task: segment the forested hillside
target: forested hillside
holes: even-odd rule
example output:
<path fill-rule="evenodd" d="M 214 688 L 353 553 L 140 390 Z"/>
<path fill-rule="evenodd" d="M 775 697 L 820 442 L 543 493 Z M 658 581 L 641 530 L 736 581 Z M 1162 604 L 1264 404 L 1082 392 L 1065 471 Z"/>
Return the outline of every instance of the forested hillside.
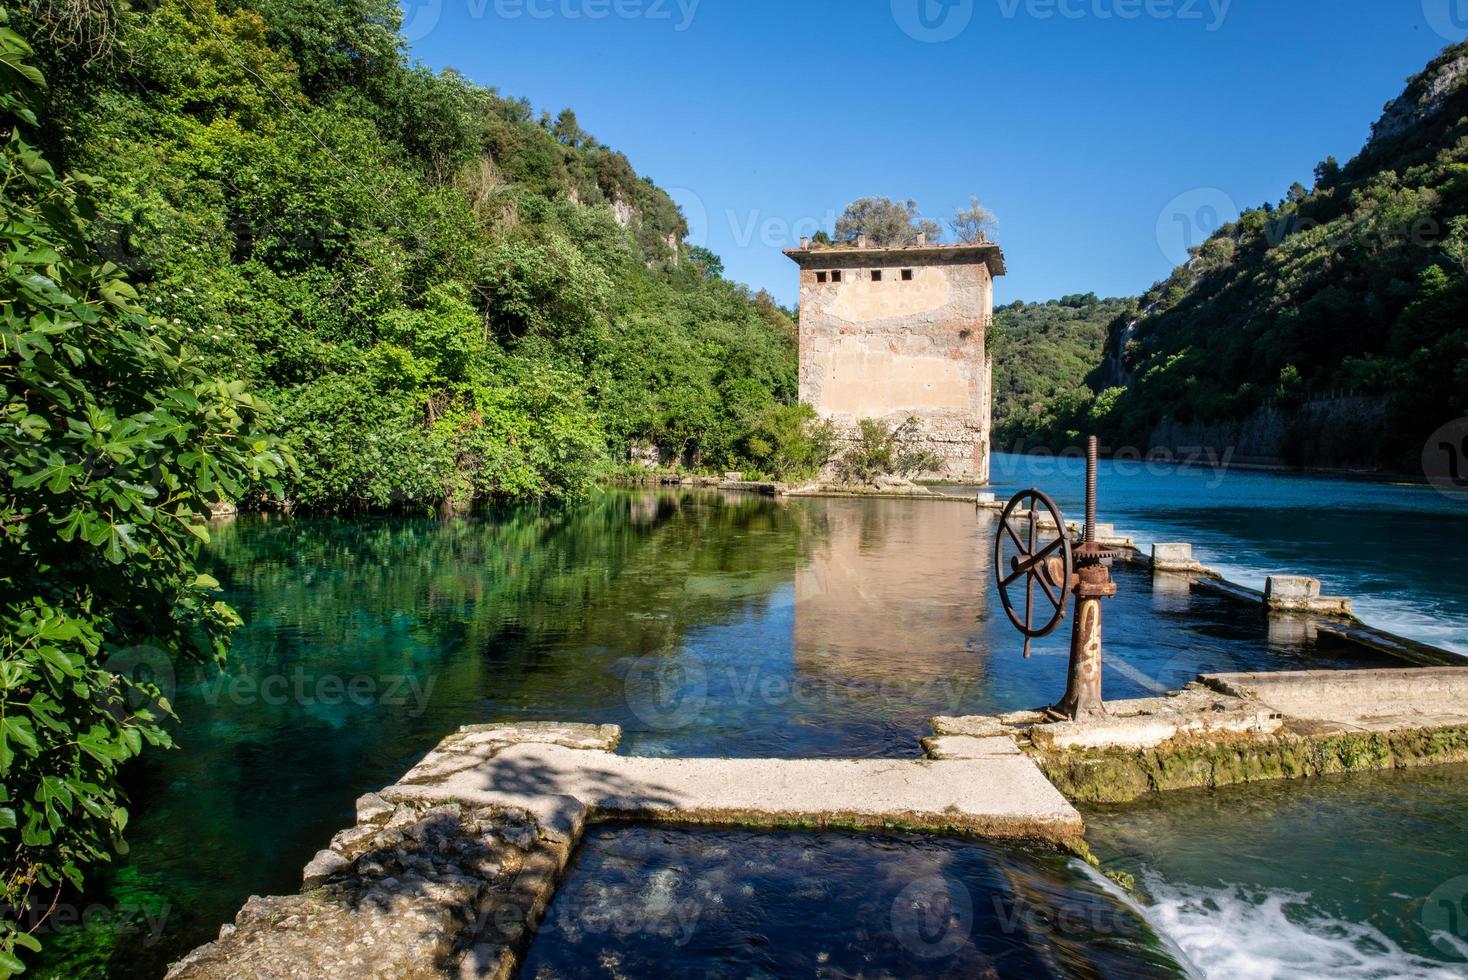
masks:
<path fill-rule="evenodd" d="M 717 258 L 685 244 L 686 224 L 669 196 L 635 172 L 629 159 L 582 131 L 572 111 L 537 115 L 529 102 L 410 64 L 397 32 L 401 9 L 394 0 L 177 0 L 76 3 L 36 0 L 14 18 L 19 33 L 32 38 L 49 87 L 38 142 L 59 168 L 100 177 L 88 237 L 131 278 L 149 309 L 180 325 L 214 373 L 246 382 L 272 406 L 300 470 L 286 479 L 285 497 L 312 509 L 463 506 L 477 500 L 571 495 L 625 456 L 629 441 L 648 440 L 709 466 L 760 468 L 762 443 L 748 434 L 795 397 L 794 324 L 772 301 L 722 279 Z"/>
<path fill-rule="evenodd" d="M 996 449 L 1017 451 L 1042 447 L 1056 449 L 1073 444 L 1080 435 L 1067 429 L 1094 398 L 1085 380 L 1099 365 L 1111 322 L 1134 315 L 1135 301 L 1118 299 L 1099 299 L 1092 293 L 1038 303 L 1016 302 L 997 310 L 989 347 L 994 361 L 993 443 Z"/>
<path fill-rule="evenodd" d="M 1069 428 L 1094 427 L 1115 444 L 1146 446 L 1163 420 L 1185 423 L 1243 418 L 1267 407 L 1286 420 L 1285 446 L 1291 462 L 1331 465 L 1347 458 L 1402 471 L 1419 469 L 1423 442 L 1440 424 L 1468 413 L 1468 45 L 1456 45 L 1437 59 L 1388 107 L 1361 154 L 1343 167 L 1328 159 L 1316 171 L 1313 189 L 1296 184 L 1283 201 L 1245 212 L 1198 247 L 1193 260 L 1141 298 L 1142 318 L 1114 322 L 1107 343 L 1106 369 L 1092 379 L 1098 393 L 1086 406 L 1057 406 L 1070 415 Z M 1294 409 L 1335 390 L 1375 399 L 1385 407 L 1375 423 Z"/>

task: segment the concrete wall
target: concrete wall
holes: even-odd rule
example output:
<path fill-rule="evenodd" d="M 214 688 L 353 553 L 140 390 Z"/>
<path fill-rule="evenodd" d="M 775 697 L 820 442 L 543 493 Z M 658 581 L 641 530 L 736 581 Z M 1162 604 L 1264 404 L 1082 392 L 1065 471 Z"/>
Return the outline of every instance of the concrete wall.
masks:
<path fill-rule="evenodd" d="M 989 466 L 990 367 L 986 352 L 987 329 L 992 317 L 993 289 L 989 267 L 976 260 L 864 257 L 847 254 L 825 258 L 816 253 L 805 260 L 801 273 L 800 351 L 800 397 L 849 436 L 862 418 L 879 418 L 897 426 L 913 415 L 921 418 L 930 448 L 944 459 L 945 470 L 927 476 L 987 482 Z M 842 283 L 830 281 L 834 270 L 842 271 Z M 912 270 L 912 280 L 903 280 L 904 269 Z M 873 270 L 880 271 L 881 281 L 873 281 Z"/>

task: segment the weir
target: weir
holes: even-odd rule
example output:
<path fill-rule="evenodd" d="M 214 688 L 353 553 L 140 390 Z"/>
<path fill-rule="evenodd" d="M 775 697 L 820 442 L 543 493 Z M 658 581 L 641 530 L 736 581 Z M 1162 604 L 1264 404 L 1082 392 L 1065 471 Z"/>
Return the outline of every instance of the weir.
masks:
<path fill-rule="evenodd" d="M 934 718 L 920 759 L 771 759 L 673 758 L 618 755 L 618 725 L 521 723 L 467 726 L 448 736 L 396 782 L 357 801 L 357 823 L 339 833 L 305 868 L 300 895 L 251 899 L 218 938 L 173 965 L 169 978 L 305 975 L 321 977 L 510 977 L 519 968 L 587 827 L 606 820 L 711 827 L 885 830 L 1034 842 L 1086 857 L 1085 826 L 1074 802 L 1118 802 L 1161 791 L 1352 771 L 1468 762 L 1468 667 L 1205 674 L 1165 697 L 1101 701 L 1099 618 L 1072 646 L 1071 690 L 1055 707 L 1001 714 Z M 1006 512 L 996 535 L 1016 537 L 1012 520 L 1028 524 L 1025 546 L 994 581 L 1093 601 L 1116 592 L 1105 572 L 1113 560 L 1148 563 L 1130 539 L 1096 522 L 1092 484 L 1084 526 L 1072 526 L 1038 490 L 1025 509 L 979 497 L 967 502 Z M 1187 544 L 1158 544 L 1149 559 L 1155 575 L 1259 605 L 1261 615 L 1305 629 L 1328 630 L 1419 664 L 1456 659 L 1369 629 L 1348 616 L 1349 601 L 1321 597 L 1318 583 L 1304 577 L 1282 578 L 1263 594 L 1228 582 L 1195 560 Z M 1027 638 L 1055 629 L 1065 617 L 1065 601 L 1021 617 L 1006 598 L 1006 608 Z"/>

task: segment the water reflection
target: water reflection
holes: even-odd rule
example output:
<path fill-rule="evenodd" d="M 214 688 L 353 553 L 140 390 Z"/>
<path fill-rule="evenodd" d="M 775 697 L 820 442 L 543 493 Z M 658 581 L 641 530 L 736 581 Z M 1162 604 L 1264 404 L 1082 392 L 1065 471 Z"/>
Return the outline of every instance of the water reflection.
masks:
<path fill-rule="evenodd" d="M 166 906 L 170 911 L 158 943 L 109 933 L 51 936 L 52 963 L 65 975 L 157 976 L 168 960 L 212 936 L 247 896 L 295 891 L 303 863 L 353 817 L 352 800 L 392 781 L 442 737 L 462 724 L 517 719 L 610 722 L 624 726 L 624 753 L 726 756 L 914 757 L 931 715 L 1028 709 L 1059 698 L 1066 668 L 1065 632 L 1037 644 L 1034 661 L 1019 658 L 1020 639 L 993 606 L 988 564 L 992 516 L 958 504 L 876 500 L 777 500 L 753 496 L 676 492 L 608 494 L 569 510 L 523 509 L 469 521 L 242 519 L 219 529 L 208 553 L 212 568 L 245 618 L 227 677 L 178 673 L 179 752 L 151 754 L 127 772 L 134 809 L 129 835 L 134 851 L 95 887 L 96 900 Z M 1128 698 L 1180 686 L 1202 670 L 1374 665 L 1381 662 L 1329 637 L 1271 636 L 1266 618 L 1216 595 L 1153 587 L 1149 576 L 1118 566 L 1121 594 L 1107 605 L 1107 696 Z"/>
<path fill-rule="evenodd" d="M 905 683 L 959 677 L 976 682 L 984 675 L 986 649 L 980 642 L 990 603 L 988 522 L 976 519 L 974 508 L 960 504 L 933 504 L 928 512 L 903 501 L 866 501 L 830 500 L 821 510 L 818 539 L 811 542 L 806 561 L 795 577 L 795 660 L 799 670 L 860 680 L 891 678 Z"/>

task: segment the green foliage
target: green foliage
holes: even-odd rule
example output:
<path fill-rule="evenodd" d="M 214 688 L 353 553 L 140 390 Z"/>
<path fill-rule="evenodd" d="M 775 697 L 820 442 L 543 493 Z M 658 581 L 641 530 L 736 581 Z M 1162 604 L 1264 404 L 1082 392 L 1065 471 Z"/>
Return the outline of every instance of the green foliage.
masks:
<path fill-rule="evenodd" d="M 528 103 L 407 62 L 397 34 L 401 11 L 393 0 L 158 1 L 118 8 L 114 51 L 85 74 L 63 56 L 55 63 L 76 85 L 54 104 L 56 142 L 78 166 L 106 177 L 92 243 L 127 269 L 151 303 L 197 341 L 211 368 L 250 380 L 279 410 L 282 434 L 304 465 L 285 479 L 285 494 L 295 505 L 320 511 L 396 508 L 425 512 L 501 499 L 557 498 L 581 491 L 634 442 L 654 441 L 709 468 L 738 467 L 748 426 L 771 407 L 795 402 L 794 328 L 789 313 L 725 279 L 716 256 L 684 245 L 687 224 L 670 198 L 582 128 L 570 109 L 537 122 Z"/>
<path fill-rule="evenodd" d="M 772 405 L 756 419 L 744 441 L 743 456 L 759 472 L 780 481 L 797 482 L 817 476 L 834 457 L 836 446 L 835 428 L 829 421 L 821 419 L 811 405 L 799 403 L 794 405 Z"/>
<path fill-rule="evenodd" d="M 940 468 L 943 460 L 937 454 L 923 447 L 920 441 L 922 430 L 921 418 L 911 417 L 897 427 L 873 418 L 859 420 L 856 441 L 839 458 L 837 465 L 841 481 L 847 483 L 872 484 L 885 477 L 908 479 Z"/>
<path fill-rule="evenodd" d="M 1384 121 L 1360 155 L 1343 168 L 1332 158 L 1317 167 L 1313 189 L 1296 184 L 1280 202 L 1248 211 L 1195 250 L 1195 258 L 1142 298 L 1140 319 L 1112 323 L 1103 370 L 1091 379 L 1098 386 L 1126 383 L 1127 391 L 1101 414 L 1112 444 L 1143 445 L 1162 419 L 1211 421 L 1245 416 L 1270 400 L 1287 411 L 1328 392 L 1345 390 L 1379 398 L 1388 406 L 1385 427 L 1313 447 L 1307 461 L 1321 465 L 1368 462 L 1401 470 L 1417 469 L 1425 434 L 1468 410 L 1468 204 L 1468 86 L 1449 70 L 1468 45 L 1453 46 L 1409 83 L 1401 104 L 1414 107 L 1410 127 Z"/>
<path fill-rule="evenodd" d="M 1018 451 L 1043 446 L 1055 450 L 1073 443 L 1091 425 L 1092 415 L 1106 416 L 1113 408 L 1118 394 L 1113 393 L 1105 406 L 1094 412 L 1090 406 L 1094 396 L 1086 378 L 1098 368 L 1110 323 L 1129 320 L 1134 314 L 1132 301 L 1115 299 L 1100 300 L 1092 293 L 1032 304 L 1017 302 L 997 310 L 988 348 L 994 360 L 993 438 L 996 447 Z"/>
<path fill-rule="evenodd" d="M 12 916 L 39 892 L 42 907 L 63 884 L 80 885 L 84 866 L 110 857 L 128 823 L 116 776 L 120 765 L 148 745 L 167 746 L 168 700 L 156 685 L 125 670 L 142 658 L 155 666 L 180 658 L 222 658 L 237 617 L 193 563 L 211 503 L 278 486 L 290 462 L 264 430 L 270 411 L 241 381 L 223 381 L 204 369 L 199 351 L 179 321 L 149 315 L 119 268 L 94 256 L 87 239 L 99 181 L 77 173 L 62 178 L 23 133 L 36 125 L 37 90 L 44 85 L 27 44 L 9 28 L 0 28 L 0 110 L 8 136 L 0 158 L 0 257 L 5 273 L 0 318 L 0 372 L 6 395 L 0 422 L 0 540 L 0 842 L 7 854 L 0 918 L 0 977 L 21 971 L 18 950 L 40 948 Z"/>
<path fill-rule="evenodd" d="M 853 242 L 864 235 L 873 246 L 914 244 L 919 234 L 927 234 L 929 242 L 935 243 L 942 238 L 942 229 L 936 222 L 921 217 L 915 201 L 897 202 L 885 197 L 868 197 L 852 202 L 837 221 L 835 227 L 835 240 L 842 242 Z"/>

